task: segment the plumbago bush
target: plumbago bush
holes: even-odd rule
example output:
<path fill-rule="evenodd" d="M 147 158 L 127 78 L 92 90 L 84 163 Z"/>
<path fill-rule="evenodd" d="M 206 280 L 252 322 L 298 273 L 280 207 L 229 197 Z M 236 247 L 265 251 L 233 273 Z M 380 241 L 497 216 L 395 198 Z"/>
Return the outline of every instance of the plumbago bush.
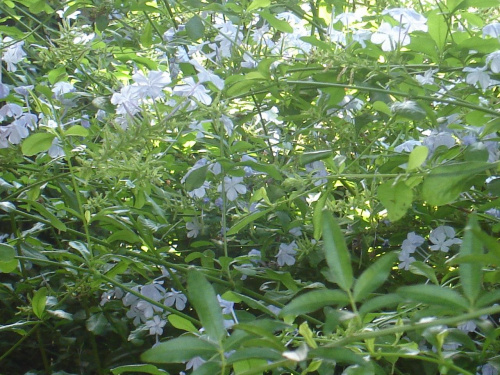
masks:
<path fill-rule="evenodd" d="M 499 0 L 372 1 L 322 0 L 313 1 L 89 0 L 4 0 L 1 4 L 0 153 L 0 374 L 474 374 L 493 375 L 500 370 L 500 241 L 500 149 L 500 45 Z"/>

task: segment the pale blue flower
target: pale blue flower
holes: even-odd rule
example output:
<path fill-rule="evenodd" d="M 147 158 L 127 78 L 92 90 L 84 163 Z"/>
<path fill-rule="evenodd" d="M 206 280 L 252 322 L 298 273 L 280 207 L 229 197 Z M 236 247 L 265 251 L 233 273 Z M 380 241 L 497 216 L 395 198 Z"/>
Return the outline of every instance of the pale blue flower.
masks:
<path fill-rule="evenodd" d="M 175 308 L 180 311 L 184 309 L 186 305 L 187 299 L 187 297 L 181 292 L 175 290 L 172 287 L 171 292 L 167 292 L 165 296 L 164 304 L 168 306 L 173 306 L 175 303 Z"/>
<path fill-rule="evenodd" d="M 482 67 L 474 67 L 476 68 L 468 67 L 464 68 L 463 71 L 468 73 L 466 77 L 466 83 L 473 85 L 477 87 L 479 83 L 479 85 L 484 92 L 487 89 L 492 81 L 490 76 L 488 72 L 486 72 L 486 66 Z"/>
<path fill-rule="evenodd" d="M 483 38 L 486 36 L 490 36 L 496 38 L 500 38 L 500 23 L 496 22 L 494 22 L 485 26 L 484 26 L 482 30 Z"/>
<path fill-rule="evenodd" d="M 1 55 L 1 59 L 7 64 L 7 70 L 13 73 L 17 69 L 16 65 L 22 61 L 26 55 L 26 53 L 23 49 L 24 41 L 21 41 L 13 43 L 13 39 L 9 37 L 5 37 L 3 40 L 3 45 L 5 46 Z"/>
<path fill-rule="evenodd" d="M 295 242 L 294 240 L 292 243 L 288 244 L 281 243 L 280 245 L 278 254 L 276 256 L 278 265 L 281 267 L 285 265 L 285 264 L 289 266 L 295 264 L 295 256 L 297 252 L 296 250 L 298 247 Z"/>
<path fill-rule="evenodd" d="M 382 51 L 391 51 L 395 50 L 399 46 L 404 46 L 410 44 L 410 38 L 407 34 L 407 30 L 404 29 L 398 26 L 391 26 L 389 23 L 385 22 L 380 25 L 378 30 L 371 36 L 372 43 L 377 44 L 381 44 Z"/>
<path fill-rule="evenodd" d="M 166 321 L 162 319 L 157 315 L 156 315 L 151 319 L 146 321 L 145 326 L 150 329 L 149 330 L 150 335 L 162 335 L 163 333 L 163 328 L 166 324 Z"/>
<path fill-rule="evenodd" d="M 233 201 L 237 199 L 238 195 L 243 194 L 247 192 L 246 186 L 241 183 L 243 181 L 243 177 L 224 177 L 224 187 L 228 201 Z M 222 190 L 222 184 L 217 188 L 220 193 Z"/>
<path fill-rule="evenodd" d="M 461 244 L 462 240 L 455 237 L 455 232 L 453 228 L 449 226 L 440 226 L 431 231 L 429 235 L 429 241 L 434 244 L 429 247 L 433 251 L 437 251 L 448 252 L 450 247 L 455 244 Z"/>
<path fill-rule="evenodd" d="M 197 218 L 193 218 L 191 221 L 186 223 L 186 229 L 188 230 L 187 237 L 190 238 L 195 238 L 198 236 L 202 229 L 201 225 L 198 220 Z"/>
<path fill-rule="evenodd" d="M 402 251 L 398 256 L 398 258 L 400 261 L 398 268 L 401 269 L 408 270 L 411 264 L 416 261 L 416 259 L 406 252 Z"/>

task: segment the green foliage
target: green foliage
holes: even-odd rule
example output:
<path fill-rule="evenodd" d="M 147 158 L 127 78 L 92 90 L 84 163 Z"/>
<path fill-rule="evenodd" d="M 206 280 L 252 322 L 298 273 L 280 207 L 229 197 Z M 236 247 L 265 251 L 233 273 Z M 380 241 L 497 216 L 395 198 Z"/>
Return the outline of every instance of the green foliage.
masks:
<path fill-rule="evenodd" d="M 0 367 L 5 374 L 128 374 L 339 374 L 496 374 L 500 368 L 499 353 L 500 211 L 498 77 L 500 71 L 499 0 L 395 1 L 221 1 L 12 0 L 0 2 Z"/>

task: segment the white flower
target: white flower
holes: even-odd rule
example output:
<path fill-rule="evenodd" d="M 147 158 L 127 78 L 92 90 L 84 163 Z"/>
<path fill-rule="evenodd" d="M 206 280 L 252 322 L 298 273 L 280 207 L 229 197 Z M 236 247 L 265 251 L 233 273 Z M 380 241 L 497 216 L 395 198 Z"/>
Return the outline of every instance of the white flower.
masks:
<path fill-rule="evenodd" d="M 392 26 L 388 23 L 384 21 L 379 28 L 371 37 L 371 41 L 375 44 L 381 44 L 382 51 L 392 51 L 396 49 L 398 45 L 404 46 L 410 44 L 410 38 L 407 34 L 407 31 L 398 26 Z"/>
<path fill-rule="evenodd" d="M 345 26 L 349 25 L 353 23 L 362 21 L 362 18 L 360 14 L 358 14 L 351 12 L 345 12 L 338 15 L 333 19 L 332 23 L 334 24 L 338 22 L 339 21 Z"/>
<path fill-rule="evenodd" d="M 0 82 L 0 99 L 3 99 L 8 96 L 10 92 L 10 88 L 7 85 Z M 16 92 L 18 91 L 15 88 Z"/>
<path fill-rule="evenodd" d="M 241 63 L 241 67 L 247 68 L 251 68 L 250 69 L 257 67 L 257 63 L 253 57 L 249 52 L 244 52 L 242 58 L 243 56 L 243 60 Z"/>
<path fill-rule="evenodd" d="M 488 25 L 484 26 L 482 30 L 483 38 L 486 36 L 490 36 L 496 38 L 500 38 L 500 23 L 496 22 L 495 22 Z"/>
<path fill-rule="evenodd" d="M 159 301 L 164 297 L 165 291 L 164 287 L 156 282 L 149 284 L 147 284 L 141 287 L 141 293 L 142 295 L 151 299 L 158 302 Z"/>
<path fill-rule="evenodd" d="M 415 232 L 411 232 L 407 234 L 407 238 L 403 241 L 401 248 L 402 248 L 402 252 L 408 254 L 415 252 L 416 248 L 422 245 L 425 241 L 425 239 L 421 236 L 415 234 Z"/>
<path fill-rule="evenodd" d="M 135 86 L 139 87 L 139 95 L 143 98 L 148 96 L 154 99 L 160 97 L 164 96 L 163 90 L 167 85 L 171 83 L 170 76 L 166 73 L 162 71 L 150 71 L 147 77 L 140 71 L 135 73 L 132 77 L 135 82 Z"/>
<path fill-rule="evenodd" d="M 198 82 L 202 83 L 203 82 L 210 82 L 214 84 L 220 91 L 224 88 L 224 80 L 217 75 L 215 74 L 211 71 L 203 67 L 199 62 L 192 58 L 189 62 L 195 67 L 198 72 L 197 76 L 198 78 Z"/>
<path fill-rule="evenodd" d="M 400 269 L 408 270 L 411 264 L 417 260 L 415 258 L 410 256 L 411 255 L 403 251 L 398 255 L 398 259 L 400 260 L 398 267 Z"/>
<path fill-rule="evenodd" d="M 407 32 L 409 33 L 416 30 L 427 32 L 427 19 L 423 16 L 412 9 L 400 8 L 394 8 L 388 9 L 382 12 L 383 15 L 388 14 L 392 16 L 396 20 L 405 26 Z"/>
<path fill-rule="evenodd" d="M 166 293 L 166 297 L 164 303 L 164 304 L 168 306 L 173 306 L 175 303 L 175 308 L 178 310 L 183 310 L 185 307 L 187 301 L 187 297 L 181 292 L 175 290 L 172 287 L 171 292 Z"/>
<path fill-rule="evenodd" d="M 430 155 L 439 147 L 444 146 L 450 148 L 454 146 L 456 142 L 455 138 L 449 133 L 445 132 L 440 132 L 438 133 L 432 133 L 423 141 L 423 145 L 428 147 Z"/>
<path fill-rule="evenodd" d="M 206 196 L 206 190 L 209 189 L 210 185 L 210 183 L 206 181 L 198 188 L 188 192 L 187 194 L 192 198 L 200 198 L 200 199 Z"/>
<path fill-rule="evenodd" d="M 455 238 L 455 232 L 453 228 L 449 226 L 440 226 L 431 231 L 429 235 L 429 240 L 435 245 L 431 245 L 430 248 L 432 251 L 436 251 L 449 252 L 449 247 L 454 244 L 458 244 L 462 243 L 462 240 Z"/>
<path fill-rule="evenodd" d="M 425 75 L 416 75 L 415 78 L 421 85 L 430 84 L 434 84 L 434 80 L 433 75 L 439 70 L 437 69 L 429 69 L 423 74 Z"/>
<path fill-rule="evenodd" d="M 123 297 L 123 292 L 120 288 L 116 287 L 116 288 L 109 290 L 101 295 L 101 299 L 100 306 L 102 306 L 108 302 L 113 298 L 119 299 Z"/>
<path fill-rule="evenodd" d="M 29 133 L 28 129 L 27 129 L 26 125 L 18 120 L 15 120 L 8 126 L 9 130 L 9 136 L 8 138 L 10 143 L 15 144 L 19 144 L 24 138 L 28 137 Z"/>
<path fill-rule="evenodd" d="M 212 98 L 207 94 L 208 90 L 200 83 L 196 83 L 192 77 L 188 77 L 184 78 L 185 85 L 181 85 L 175 86 L 173 90 L 173 94 L 181 96 L 189 97 L 193 97 L 203 104 L 208 105 L 212 103 Z"/>
<path fill-rule="evenodd" d="M 141 96 L 141 89 L 137 86 L 129 85 L 122 88 L 119 93 L 114 93 L 110 100 L 112 104 L 117 105 L 116 112 L 118 114 L 128 114 L 132 116 L 140 111 L 139 102 Z"/>
<path fill-rule="evenodd" d="M 466 77 L 466 83 L 473 85 L 477 87 L 478 82 L 483 91 L 487 89 L 491 82 L 490 74 L 486 72 L 486 66 L 483 67 L 479 67 L 475 68 L 467 67 L 462 70 L 468 73 Z"/>
<path fill-rule="evenodd" d="M 222 314 L 227 314 L 234 315 L 234 302 L 228 301 L 224 299 L 219 295 L 217 295 L 217 297 L 219 304 L 222 309 Z"/>
<path fill-rule="evenodd" d="M 186 229 L 188 230 L 187 237 L 190 238 L 196 238 L 199 234 L 202 229 L 202 228 L 197 218 L 193 218 L 191 221 L 186 223 Z"/>
<path fill-rule="evenodd" d="M 324 177 L 328 176 L 328 172 L 326 170 L 324 163 L 321 161 L 315 161 L 315 162 L 305 165 L 306 171 L 310 173 L 314 172 L 311 177 L 314 179 L 314 185 L 317 186 L 325 184 L 328 180 Z"/>
<path fill-rule="evenodd" d="M 16 118 L 22 115 L 23 111 L 22 107 L 20 105 L 13 103 L 6 103 L 0 110 L 0 121 L 2 121 L 7 117 L 14 117 Z"/>
<path fill-rule="evenodd" d="M 64 96 L 62 95 L 72 92 L 76 91 L 74 87 L 71 83 L 67 82 L 60 81 L 56 83 L 55 82 L 54 86 L 51 91 L 54 93 L 54 97 L 59 100 Z"/>
<path fill-rule="evenodd" d="M 7 45 L 1 57 L 2 60 L 6 62 L 7 66 L 7 70 L 12 72 L 17 70 L 16 64 L 22 61 L 25 56 L 26 56 L 26 52 L 22 48 L 24 44 L 24 41 L 20 41 L 13 44 L 12 45 L 13 39 L 9 37 L 5 37 L 2 42 Z"/>
<path fill-rule="evenodd" d="M 498 370 L 490 364 L 488 363 L 479 368 L 481 372 L 477 372 L 478 375 L 498 375 Z"/>
<path fill-rule="evenodd" d="M 285 264 L 290 266 L 294 264 L 295 264 L 295 256 L 297 252 L 294 250 L 298 248 L 294 240 L 292 243 L 288 244 L 281 243 L 280 245 L 278 254 L 276 256 L 278 265 L 281 267 L 285 265 Z"/>
<path fill-rule="evenodd" d="M 500 50 L 489 54 L 486 58 L 486 65 L 490 65 L 490 70 L 494 73 L 499 73 L 500 71 Z"/>
<path fill-rule="evenodd" d="M 52 142 L 52 144 L 48 151 L 49 156 L 53 159 L 64 156 L 66 154 L 61 146 L 61 140 L 60 142 L 59 138 L 55 137 Z"/>
<path fill-rule="evenodd" d="M 146 327 L 150 329 L 149 330 L 150 335 L 162 335 L 163 333 L 163 328 L 166 324 L 166 321 L 162 319 L 157 315 L 156 315 L 151 319 L 147 321 L 146 322 Z"/>
<path fill-rule="evenodd" d="M 228 136 L 231 136 L 233 131 L 234 125 L 232 121 L 229 117 L 225 115 L 221 115 L 221 121 Z"/>
<path fill-rule="evenodd" d="M 198 356 L 197 356 L 188 361 L 186 365 L 186 370 L 192 369 L 194 371 L 204 363 L 206 362 L 204 359 Z"/>
<path fill-rule="evenodd" d="M 239 194 L 245 194 L 247 191 L 246 186 L 240 183 L 243 181 L 243 177 L 224 177 L 224 189 L 228 200 L 232 201 L 236 200 Z M 222 183 L 218 188 L 218 192 L 222 192 Z"/>
<path fill-rule="evenodd" d="M 370 31 L 366 30 L 355 30 L 352 34 L 352 40 L 359 43 L 363 49 L 364 48 L 366 47 L 366 43 L 365 42 L 371 39 L 371 37 L 372 33 Z"/>
<path fill-rule="evenodd" d="M 421 141 L 413 140 L 409 140 L 407 141 L 406 141 L 402 144 L 395 147 L 394 150 L 396 152 L 410 152 L 412 151 L 414 147 L 419 146 L 423 143 Z"/>
<path fill-rule="evenodd" d="M 130 306 L 130 310 L 126 313 L 127 318 L 132 319 L 133 321 L 134 326 L 138 326 L 142 322 L 146 321 L 146 319 L 144 315 L 142 310 L 140 310 L 137 305 L 138 301 Z"/>
<path fill-rule="evenodd" d="M 302 232 L 300 227 L 295 227 L 289 230 L 290 235 L 291 233 L 292 235 L 297 237 L 302 235 Z"/>

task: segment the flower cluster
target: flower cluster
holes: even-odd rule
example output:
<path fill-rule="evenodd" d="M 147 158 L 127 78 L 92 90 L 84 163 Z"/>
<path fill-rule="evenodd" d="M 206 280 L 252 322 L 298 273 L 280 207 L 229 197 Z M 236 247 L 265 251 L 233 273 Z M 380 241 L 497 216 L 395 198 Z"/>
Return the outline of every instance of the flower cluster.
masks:
<path fill-rule="evenodd" d="M 101 307 L 113 299 L 121 299 L 124 306 L 129 308 L 126 315 L 133 323 L 137 327 L 142 326 L 146 328 L 150 335 L 155 336 L 157 340 L 163 333 L 163 328 L 166 324 L 166 317 L 168 313 L 158 306 L 153 304 L 137 295 L 137 293 L 149 299 L 167 306 L 172 307 L 180 311 L 185 309 L 187 301 L 187 297 L 182 293 L 172 288 L 168 291 L 162 286 L 163 282 L 154 281 L 153 283 L 142 285 L 144 286 L 134 286 L 132 289 L 135 293 L 128 292 L 124 294 L 120 288 L 115 288 L 103 293 L 101 297 Z"/>
<path fill-rule="evenodd" d="M 420 249 L 421 256 L 427 260 L 429 256 L 421 246 L 424 245 L 425 241 L 424 237 L 418 235 L 414 232 L 407 233 L 407 238 L 403 241 L 399 255 L 400 262 L 398 268 L 408 270 L 411 264 L 417 260 L 413 255 Z M 431 230 L 429 237 L 430 245 L 427 247 L 432 251 L 439 251 L 447 253 L 453 245 L 458 245 L 462 243 L 461 239 L 455 237 L 455 231 L 452 227 L 443 225 Z"/>

